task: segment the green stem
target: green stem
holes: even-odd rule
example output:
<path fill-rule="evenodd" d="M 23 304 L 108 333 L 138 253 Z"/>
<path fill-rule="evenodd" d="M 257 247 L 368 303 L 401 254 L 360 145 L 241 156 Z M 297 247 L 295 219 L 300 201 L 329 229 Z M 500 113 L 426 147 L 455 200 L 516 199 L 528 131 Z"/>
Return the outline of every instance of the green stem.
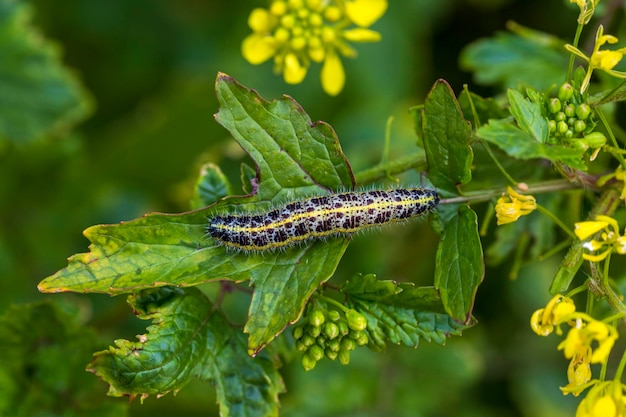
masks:
<path fill-rule="evenodd" d="M 511 177 L 495 155 L 492 150 L 489 144 L 485 140 L 482 143 L 489 156 L 496 166 L 500 171 L 505 178 L 513 185 L 518 183 Z M 463 88 L 466 94 L 472 111 L 473 124 L 476 130 L 480 127 L 480 121 L 470 92 L 466 83 L 465 85 L 464 83 Z"/>
<path fill-rule="evenodd" d="M 612 146 L 616 148 L 620 148 L 619 144 L 618 144 L 614 134 L 604 114 L 599 108 L 595 108 L 595 111 L 609 135 L 609 139 L 611 140 Z M 623 169 L 626 169 L 626 161 L 621 153 L 612 153 L 619 161 Z"/>
<path fill-rule="evenodd" d="M 325 301 L 326 303 L 331 304 L 339 308 L 344 313 L 349 310 L 348 309 L 347 307 L 335 300 L 331 298 L 322 295 L 318 295 L 317 298 Z"/>
<path fill-rule="evenodd" d="M 617 380 L 621 380 L 622 375 L 625 367 L 626 367 L 626 350 L 625 350 L 618 366 L 615 373 L 615 379 Z"/>
<path fill-rule="evenodd" d="M 550 293 L 554 294 L 566 292 L 583 263 L 582 254 L 583 256 L 583 242 L 577 239 L 575 239 L 566 255 L 563 259 L 559 268 L 550 286 Z M 587 220 L 594 220 L 597 215 L 604 215 L 611 216 L 622 201 L 619 199 L 621 190 L 614 188 L 608 188 L 600 196 L 587 216 Z"/>
<path fill-rule="evenodd" d="M 565 249 L 571 245 L 571 241 L 568 239 L 569 240 L 564 240 L 554 246 L 549 250 L 542 254 L 538 256 L 537 257 L 537 261 L 541 261 L 550 257 L 555 254 L 560 252 Z"/>
<path fill-rule="evenodd" d="M 609 285 L 607 280 L 604 279 L 604 274 L 608 271 L 605 259 L 605 266 L 601 272 L 598 263 L 591 262 L 589 266 L 591 274 L 591 277 L 587 280 L 587 284 L 590 291 L 594 296 L 605 298 L 612 310 L 617 314 L 622 315 L 622 322 L 626 322 L 624 318 L 626 315 L 626 308 L 618 296 Z"/>
<path fill-rule="evenodd" d="M 493 152 L 489 144 L 485 141 L 483 141 L 482 144 L 487 152 L 489 156 L 500 171 L 505 178 L 513 185 L 516 185 L 517 183 L 508 173 L 504 167 L 501 164 L 498 159 Z"/>
<path fill-rule="evenodd" d="M 356 183 L 359 185 L 365 185 L 373 183 L 382 178 L 385 178 L 389 175 L 399 174 L 412 169 L 426 169 L 426 159 L 423 151 L 416 153 L 379 164 L 371 168 L 362 171 L 355 174 Z"/>
<path fill-rule="evenodd" d="M 537 204 L 537 210 L 548 217 L 564 231 L 573 239 L 577 238 L 573 231 L 568 227 L 557 217 L 550 211 L 542 206 Z"/>
<path fill-rule="evenodd" d="M 501 196 L 507 189 L 492 189 L 490 190 L 483 190 L 476 192 L 469 192 L 462 196 L 448 198 L 440 200 L 440 204 L 474 203 L 492 200 L 493 198 Z M 580 184 L 575 184 L 566 180 L 560 179 L 558 180 L 546 181 L 527 186 L 528 190 L 523 193 L 527 194 L 536 194 L 575 189 L 580 188 Z"/>
<path fill-rule="evenodd" d="M 393 116 L 389 116 L 387 120 L 386 128 L 385 133 L 385 141 L 381 159 L 379 165 L 386 166 L 388 162 L 389 156 L 391 137 L 391 129 L 394 120 Z M 387 169 L 385 173 L 389 180 L 397 181 L 389 172 Z"/>
<path fill-rule="evenodd" d="M 568 82 L 572 79 L 572 75 L 575 58 L 575 54 L 570 54 L 570 58 L 568 68 L 566 79 L 565 81 Z M 584 25 L 580 24 L 578 24 L 575 35 L 573 43 L 573 46 L 577 48 Z"/>

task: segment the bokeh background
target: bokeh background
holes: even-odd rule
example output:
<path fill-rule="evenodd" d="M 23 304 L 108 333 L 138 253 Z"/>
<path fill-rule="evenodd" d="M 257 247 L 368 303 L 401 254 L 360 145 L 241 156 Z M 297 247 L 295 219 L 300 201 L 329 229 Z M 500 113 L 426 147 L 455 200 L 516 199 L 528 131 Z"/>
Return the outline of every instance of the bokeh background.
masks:
<path fill-rule="evenodd" d="M 235 185 L 239 179 L 239 164 L 247 157 L 212 116 L 218 109 L 213 87 L 218 71 L 225 72 L 270 100 L 287 94 L 295 98 L 314 120 L 324 120 L 333 126 L 356 172 L 380 161 L 387 118 L 393 115 L 391 157 L 415 151 L 416 138 L 407 108 L 421 103 L 434 81 L 444 77 L 458 94 L 464 84 L 484 96 L 499 93 L 500 86 L 477 85 L 458 63 L 462 49 L 476 40 L 504 30 L 509 20 L 571 40 L 575 29 L 577 12 L 564 0 L 410 0 L 390 2 L 388 13 L 372 27 L 383 34 L 381 43 L 357 45 L 359 58 L 344 61 L 348 80 L 344 91 L 335 99 L 322 93 L 319 81 L 319 68 L 313 68 L 302 85 L 287 85 L 272 72 L 272 63 L 250 66 L 240 54 L 240 43 L 249 32 L 246 19 L 252 8 L 268 6 L 264 0 L 161 0 L 34 0 L 24 3 L 31 6 L 33 26 L 59 49 L 62 61 L 81 82 L 91 110 L 80 124 L 31 141 L 8 141 L 0 137 L 0 313 L 12 305 L 48 299 L 74 306 L 82 321 L 95 329 L 102 349 L 117 338 L 131 338 L 145 331 L 145 323 L 134 318 L 123 297 L 70 294 L 44 295 L 37 292 L 36 283 L 67 265 L 66 257 L 87 250 L 88 242 L 80 233 L 90 225 L 130 220 L 150 211 L 177 212 L 188 210 L 194 181 L 203 162 L 218 163 Z M 523 267 L 516 280 L 509 279 L 510 264 L 488 269 L 478 296 L 475 314 L 480 324 L 442 346 L 422 342 L 416 350 L 392 346 L 380 354 L 358 349 L 348 367 L 322 360 L 313 372 L 304 373 L 297 360 L 282 368 L 288 392 L 281 396 L 283 416 L 573 416 L 578 399 L 563 396 L 557 388 L 566 384 L 566 361 L 556 349 L 556 339 L 535 337 L 528 325 L 529 315 L 548 300 L 547 290 L 558 259 Z M 423 286 L 432 283 L 436 237 L 424 222 L 386 233 L 357 236 L 336 274 L 342 280 L 357 272 L 377 274 L 381 278 L 413 281 Z M 130 416 L 217 416 L 214 387 L 194 380 L 177 395 L 130 404 Z M 225 306 L 242 323 L 249 299 L 233 297 Z M 419 182 L 419 172 L 401 177 L 402 184 Z M 83 365 L 67 372 L 84 373 Z M 84 352 L 86 366 L 92 352 Z"/>

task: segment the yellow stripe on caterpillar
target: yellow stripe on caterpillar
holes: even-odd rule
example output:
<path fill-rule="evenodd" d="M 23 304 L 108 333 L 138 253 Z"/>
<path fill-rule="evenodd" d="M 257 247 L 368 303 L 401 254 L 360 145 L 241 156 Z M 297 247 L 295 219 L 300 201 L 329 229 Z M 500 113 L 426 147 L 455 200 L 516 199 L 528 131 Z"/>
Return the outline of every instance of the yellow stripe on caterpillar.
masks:
<path fill-rule="evenodd" d="M 423 188 L 409 188 L 408 189 L 374 190 L 331 194 L 292 202 L 262 213 L 220 215 L 210 218 L 207 230 L 208 235 L 225 246 L 245 251 L 264 251 L 286 247 L 302 241 L 329 236 L 349 235 L 367 228 L 403 221 L 433 210 L 439 202 L 439 197 L 436 191 Z"/>

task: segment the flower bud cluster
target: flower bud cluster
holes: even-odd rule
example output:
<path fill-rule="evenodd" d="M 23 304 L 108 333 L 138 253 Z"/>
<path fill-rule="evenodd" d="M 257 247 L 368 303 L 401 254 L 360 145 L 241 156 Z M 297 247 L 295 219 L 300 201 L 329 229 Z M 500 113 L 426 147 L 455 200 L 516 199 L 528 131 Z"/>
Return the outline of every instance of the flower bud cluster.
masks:
<path fill-rule="evenodd" d="M 547 105 L 549 121 L 549 130 L 551 134 L 558 138 L 572 139 L 583 136 L 589 125 L 591 113 L 591 107 L 586 103 L 582 103 L 576 104 L 574 100 L 574 89 L 570 83 L 565 83 L 558 89 L 558 96 L 548 100 Z"/>
<path fill-rule="evenodd" d="M 606 142 L 606 137 L 601 132 L 593 132 L 596 124 L 593 118 L 591 106 L 584 101 L 580 94 L 579 94 L 570 83 L 565 83 L 560 86 L 556 97 L 548 99 L 546 103 L 550 136 L 559 140 L 565 141 L 575 148 L 585 151 L 589 148 L 599 150 Z M 595 159 L 596 151 L 593 156 Z"/>
<path fill-rule="evenodd" d="M 352 309 L 348 309 L 344 313 L 337 310 L 324 310 L 316 306 L 308 311 L 308 315 L 304 318 L 303 323 L 294 328 L 293 333 L 296 343 L 296 348 L 303 353 L 301 364 L 306 371 L 312 370 L 318 361 L 325 357 L 332 360 L 338 359 L 344 366 L 350 362 L 350 352 L 358 346 L 366 345 L 368 341 L 368 336 L 365 330 L 367 326 L 367 320 L 362 314 Z"/>
<path fill-rule="evenodd" d="M 548 119 L 548 128 L 550 132 L 550 136 L 560 141 L 564 141 L 573 147 L 582 151 L 589 149 L 596 149 L 590 159 L 593 160 L 602 146 L 606 145 L 606 138 L 603 133 L 593 131 L 596 124 L 593 117 L 590 105 L 585 102 L 580 94 L 574 88 L 570 83 L 564 83 L 559 89 L 557 96 L 550 99 L 546 103 Z"/>

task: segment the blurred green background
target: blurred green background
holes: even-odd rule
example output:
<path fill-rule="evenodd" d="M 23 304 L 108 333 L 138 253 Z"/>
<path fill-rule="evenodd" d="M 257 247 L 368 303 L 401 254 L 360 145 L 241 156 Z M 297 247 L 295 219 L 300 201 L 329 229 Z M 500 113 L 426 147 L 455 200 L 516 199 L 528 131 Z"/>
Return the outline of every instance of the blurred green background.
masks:
<path fill-rule="evenodd" d="M 235 185 L 239 179 L 239 163 L 247 157 L 213 118 L 218 106 L 213 89 L 217 71 L 225 72 L 270 100 L 286 93 L 296 99 L 314 120 L 324 120 L 334 127 L 355 172 L 379 162 L 387 117 L 394 116 L 391 157 L 415 151 L 416 140 L 407 109 L 422 102 L 434 80 L 444 77 L 458 94 L 465 83 L 482 95 L 496 94 L 498 86 L 475 86 L 470 74 L 459 69 L 459 53 L 469 43 L 503 30 L 508 19 L 570 40 L 575 30 L 577 13 L 562 0 L 418 0 L 391 2 L 387 14 L 372 28 L 382 33 L 382 43 L 358 45 L 359 58 L 345 61 L 347 87 L 336 99 L 321 92 L 318 68 L 313 68 L 302 85 L 290 86 L 272 72 L 272 63 L 251 67 L 240 55 L 240 43 L 249 32 L 247 18 L 251 8 L 268 6 L 265 1 L 163 0 L 35 0 L 26 3 L 36 30 L 45 37 L 81 85 L 82 114 L 44 134 L 12 140 L 0 135 L 0 313 L 13 304 L 51 299 L 70 308 L 81 321 L 96 329 L 101 350 L 118 337 L 131 339 L 144 331 L 146 323 L 136 320 L 122 297 L 71 294 L 41 295 L 35 287 L 40 280 L 67 265 L 66 257 L 88 249 L 81 232 L 91 225 L 129 220 L 151 211 L 178 212 L 187 210 L 193 184 L 201 164 L 210 161 L 220 165 Z M 283 416 L 572 416 L 578 400 L 562 395 L 557 388 L 566 384 L 566 361 L 556 349 L 556 338 L 537 338 L 527 325 L 530 314 L 548 299 L 547 289 L 558 260 L 550 260 L 522 269 L 518 280 L 508 280 L 509 265 L 488 269 L 475 306 L 479 325 L 442 347 L 424 342 L 415 350 L 393 346 L 380 354 L 358 349 L 348 367 L 322 361 L 314 371 L 305 374 L 297 361 L 282 367 L 288 392 L 281 396 Z M 432 285 L 435 236 L 424 222 L 372 237 L 370 233 L 356 238 L 336 274 L 341 280 L 357 272 L 377 274 L 380 278 L 416 281 L 420 285 Z M 188 385 L 177 395 L 131 403 L 129 416 L 194 416 L 218 415 L 213 387 L 196 381 Z M 16 96 L 8 90 L 22 80 L 11 78 L 22 69 L 2 59 L 8 31 L 0 30 L 0 112 L 32 110 L 41 120 L 59 106 L 54 85 L 36 89 L 50 101 L 40 104 L 38 95 Z M 225 305 L 242 322 L 249 300 L 236 298 Z M 82 374 L 93 351 L 81 352 L 85 359 L 66 372 Z M 31 119 L 15 117 L 24 126 L 0 126 L 5 133 L 12 128 L 29 131 Z M 417 184 L 420 173 L 411 173 L 401 179 L 404 184 Z M 0 0 L 0 12 L 16 8 L 14 1 Z M 107 387 L 97 381 L 103 396 Z"/>

